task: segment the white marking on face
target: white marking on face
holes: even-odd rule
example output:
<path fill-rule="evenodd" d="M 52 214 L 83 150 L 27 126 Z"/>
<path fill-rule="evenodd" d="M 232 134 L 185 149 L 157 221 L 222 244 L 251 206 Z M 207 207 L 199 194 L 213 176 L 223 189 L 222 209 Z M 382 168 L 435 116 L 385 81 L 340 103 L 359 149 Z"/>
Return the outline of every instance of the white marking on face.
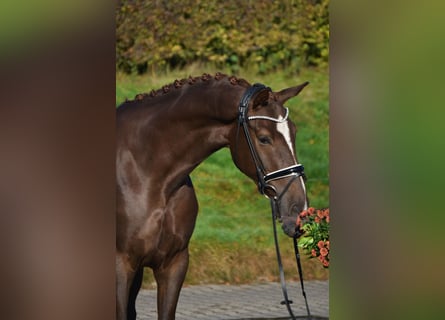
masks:
<path fill-rule="evenodd" d="M 277 131 L 281 134 L 282 134 L 285 140 L 294 159 L 296 158 L 293 150 L 292 143 L 288 121 L 283 121 L 285 122 L 277 122 Z M 281 120 L 284 118 L 280 115 L 279 119 L 277 120 Z"/>
<path fill-rule="evenodd" d="M 285 122 L 277 122 L 277 130 L 284 138 L 294 159 L 296 159 L 292 143 L 290 131 L 288 123 L 288 121 L 283 121 Z M 304 181 L 302 176 L 299 176 L 302 188 L 304 193 L 305 201 L 303 210 L 307 210 L 308 209 L 307 198 L 306 189 Z M 283 118 L 280 114 L 279 120 L 280 120 L 284 119 Z M 296 160 L 294 160 L 296 165 L 297 164 L 298 164 Z"/>
<path fill-rule="evenodd" d="M 300 176 L 300 181 L 303 189 L 305 200 L 304 206 L 303 210 L 307 210 L 308 209 L 307 198 L 306 189 L 304 181 L 302 176 Z"/>

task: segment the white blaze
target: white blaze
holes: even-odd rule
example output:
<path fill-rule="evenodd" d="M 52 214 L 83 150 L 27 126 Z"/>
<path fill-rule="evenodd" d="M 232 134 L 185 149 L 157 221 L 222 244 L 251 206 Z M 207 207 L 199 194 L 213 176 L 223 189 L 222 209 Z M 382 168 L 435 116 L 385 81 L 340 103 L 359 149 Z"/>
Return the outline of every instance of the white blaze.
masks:
<path fill-rule="evenodd" d="M 305 184 L 302 176 L 298 177 L 300 178 L 300 180 L 304 193 L 305 198 L 305 202 L 303 210 L 307 210 L 308 208 L 307 200 L 306 191 Z"/>
<path fill-rule="evenodd" d="M 277 122 L 277 131 L 282 134 L 294 159 L 296 158 L 294 153 L 293 151 L 291 138 L 290 134 L 290 130 L 288 125 L 288 121 L 283 121 L 285 122 Z M 281 120 L 284 118 L 280 115 L 279 119 L 277 120 Z"/>
<path fill-rule="evenodd" d="M 296 165 L 297 164 L 298 164 L 296 161 L 296 157 L 294 153 L 294 149 L 293 149 L 290 131 L 288 124 L 288 121 L 285 121 L 281 122 L 277 122 L 277 130 L 284 138 L 292 155 Z M 305 202 L 303 210 L 307 210 L 308 206 L 307 207 L 306 194 L 306 190 L 303 178 L 301 175 L 300 177 L 299 177 L 304 194 L 305 198 Z M 278 118 L 279 121 L 285 119 L 280 115 L 279 120 Z"/>

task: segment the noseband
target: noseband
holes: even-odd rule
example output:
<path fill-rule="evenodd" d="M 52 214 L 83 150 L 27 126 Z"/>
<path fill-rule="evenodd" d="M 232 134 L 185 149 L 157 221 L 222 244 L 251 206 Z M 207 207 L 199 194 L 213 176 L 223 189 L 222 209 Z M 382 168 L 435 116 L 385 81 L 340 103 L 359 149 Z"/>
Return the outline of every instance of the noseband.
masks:
<path fill-rule="evenodd" d="M 238 141 L 239 128 L 242 126 L 248 145 L 252 157 L 255 164 L 258 181 L 258 186 L 259 192 L 269 198 L 270 198 L 266 193 L 266 189 L 272 189 L 276 192 L 275 187 L 268 182 L 294 176 L 278 198 L 275 195 L 275 200 L 276 200 L 281 197 L 288 188 L 291 181 L 300 176 L 305 178 L 303 165 L 299 164 L 294 165 L 271 172 L 267 173 L 261 160 L 253 144 L 251 136 L 248 129 L 248 121 L 253 120 L 260 119 L 272 121 L 277 123 L 281 123 L 287 121 L 289 112 L 289 108 L 286 108 L 286 114 L 283 119 L 279 119 L 266 116 L 247 116 L 248 106 L 251 99 L 253 97 L 258 93 L 264 90 L 271 92 L 270 88 L 258 83 L 257 83 L 247 89 L 241 99 L 239 106 L 238 124 L 237 133 L 237 139 Z"/>

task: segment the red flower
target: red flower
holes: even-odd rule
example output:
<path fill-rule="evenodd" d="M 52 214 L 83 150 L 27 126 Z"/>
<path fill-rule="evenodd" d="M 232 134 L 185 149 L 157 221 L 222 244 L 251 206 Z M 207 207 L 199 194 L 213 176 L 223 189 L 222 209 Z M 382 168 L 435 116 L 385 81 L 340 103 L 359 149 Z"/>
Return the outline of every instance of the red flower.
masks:
<path fill-rule="evenodd" d="M 311 258 L 317 257 L 326 269 L 329 265 L 329 252 L 330 248 L 329 237 L 329 208 L 323 209 L 315 209 L 314 207 L 310 207 L 303 211 L 296 217 L 296 225 L 303 233 L 299 246 L 303 248 L 306 254 Z"/>
<path fill-rule="evenodd" d="M 328 249 L 324 248 L 321 248 L 320 251 L 320 255 L 325 257 L 326 256 L 327 256 L 329 252 Z"/>

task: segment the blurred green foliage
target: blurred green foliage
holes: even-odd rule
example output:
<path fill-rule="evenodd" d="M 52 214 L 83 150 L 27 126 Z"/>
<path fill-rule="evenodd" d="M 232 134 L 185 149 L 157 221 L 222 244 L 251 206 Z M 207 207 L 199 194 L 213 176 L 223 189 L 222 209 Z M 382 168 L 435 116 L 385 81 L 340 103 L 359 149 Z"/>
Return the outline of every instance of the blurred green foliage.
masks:
<path fill-rule="evenodd" d="M 158 1 L 136 0 L 121 0 L 116 9 L 116 65 L 118 70 L 128 73 L 143 73 L 147 71 L 163 71 L 184 66 L 193 62 L 213 63 L 219 66 L 230 65 L 232 73 L 237 73 L 240 67 L 249 68 L 254 67 L 259 74 L 285 68 L 290 68 L 297 71 L 301 66 L 327 66 L 329 51 L 329 25 L 328 0 L 249 1 L 181 0 Z"/>

